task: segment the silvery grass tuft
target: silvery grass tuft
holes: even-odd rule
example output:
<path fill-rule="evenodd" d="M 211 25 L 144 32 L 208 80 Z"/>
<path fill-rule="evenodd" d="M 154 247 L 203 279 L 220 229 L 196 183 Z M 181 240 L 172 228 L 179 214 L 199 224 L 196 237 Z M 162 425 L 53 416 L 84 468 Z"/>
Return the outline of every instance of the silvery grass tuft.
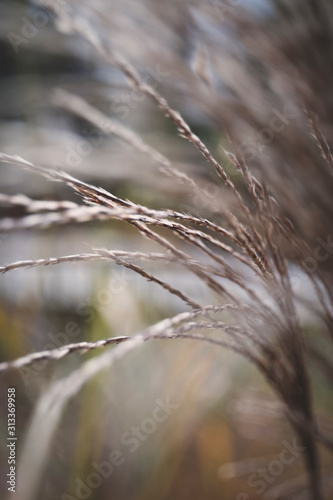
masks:
<path fill-rule="evenodd" d="M 138 239 L 145 238 L 152 246 L 148 252 L 95 245 L 86 252 L 3 263 L 0 268 L 2 274 L 20 269 L 99 260 L 116 264 L 158 285 L 182 302 L 182 312 L 158 322 L 132 336 L 119 332 L 94 341 L 71 342 L 58 348 L 45 349 L 1 362 L 0 371 L 19 370 L 38 361 L 49 360 L 53 363 L 73 353 L 97 350 L 95 357 L 81 361 L 80 366 L 51 385 L 37 405 L 21 456 L 18 498 L 33 499 L 41 479 L 50 444 L 66 404 L 95 375 L 120 359 L 126 364 L 126 354 L 155 339 L 186 339 L 233 351 L 254 365 L 281 401 L 285 419 L 290 423 L 305 450 L 308 499 L 324 500 L 319 444 L 333 452 L 333 441 L 318 424 L 309 369 L 310 359 L 332 380 L 333 368 L 329 356 L 308 337 L 301 312 L 303 306 L 311 310 L 312 320 L 329 343 L 333 340 L 332 246 L 333 184 L 332 125 L 332 9 L 326 2 L 306 0 L 289 3 L 276 0 L 259 15 L 240 2 L 180 2 L 177 16 L 174 7 L 139 1 L 142 10 L 151 9 L 152 31 L 146 33 L 116 4 L 105 11 L 86 2 L 55 3 L 39 0 L 33 3 L 49 14 L 62 36 L 78 40 L 102 67 L 116 69 L 132 91 L 127 105 L 146 99 L 171 123 L 173 136 L 179 148 L 179 136 L 201 156 L 202 175 L 174 159 L 167 147 L 158 148 L 104 106 L 85 96 L 77 83 L 74 89 L 63 86 L 50 89 L 46 101 L 48 107 L 88 123 L 99 140 L 117 137 L 144 162 L 149 161 L 160 175 L 161 199 L 167 199 L 168 186 L 182 194 L 177 204 L 160 205 L 157 196 L 151 206 L 125 198 L 86 180 L 67 164 L 59 165 L 3 152 L 0 156 L 1 163 L 34 176 L 63 184 L 75 193 L 76 198 L 57 200 L 35 199 L 27 193 L 0 194 L 0 204 L 20 214 L 4 216 L 0 221 L 0 231 L 5 235 L 24 230 L 42 230 L 52 227 L 104 220 L 130 226 Z M 169 269 L 178 264 L 194 276 L 211 292 L 212 303 L 203 303 L 196 293 L 190 293 L 145 269 L 147 262 L 166 263 Z M 213 123 L 221 137 L 219 146 L 210 148 L 190 124 L 196 113 Z M 173 37 L 191 47 L 184 61 L 174 47 L 165 47 L 164 41 Z M 164 85 L 143 75 L 148 62 L 159 65 Z M 43 438 L 40 452 L 29 469 L 29 449 L 40 432 Z M 311 284 L 312 295 L 311 304 L 301 296 L 298 279 Z M 128 22 L 133 28 L 126 45 L 120 36 L 123 23 Z M 182 115 L 173 103 L 186 102 Z M 129 111 L 124 102 L 118 102 L 118 110 Z M 131 46 L 137 39 L 144 47 Z M 154 39 L 160 26 L 161 37 Z"/>

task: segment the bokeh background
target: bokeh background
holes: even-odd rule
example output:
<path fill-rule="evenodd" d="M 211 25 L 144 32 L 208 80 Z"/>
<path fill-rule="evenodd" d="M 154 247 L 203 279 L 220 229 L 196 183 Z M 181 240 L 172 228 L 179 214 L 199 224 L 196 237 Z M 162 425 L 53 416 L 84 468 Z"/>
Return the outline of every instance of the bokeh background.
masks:
<path fill-rule="evenodd" d="M 57 14 L 64 5 L 131 61 L 143 77 L 159 91 L 181 113 L 229 171 L 236 185 L 243 190 L 242 180 L 225 157 L 222 149 L 228 142 L 223 125 L 246 138 L 257 122 L 265 124 L 272 109 L 282 110 L 285 104 L 293 117 L 291 146 L 286 140 L 291 129 L 285 130 L 269 144 L 247 143 L 257 155 L 255 169 L 265 168 L 277 192 L 283 193 L 283 183 L 294 184 L 299 203 L 291 214 L 310 246 L 318 236 L 330 234 L 332 207 L 322 194 L 322 186 L 333 184 L 327 172 L 311 180 L 311 190 L 302 191 L 301 178 L 312 173 L 310 159 L 315 147 L 309 143 L 305 123 L 293 99 L 300 85 L 306 98 L 323 98 L 319 109 L 328 138 L 332 138 L 330 75 L 319 87 L 312 64 L 321 66 L 322 53 L 314 46 L 306 24 L 307 1 L 297 22 L 284 2 L 262 1 L 193 2 L 140 0 L 50 1 L 48 7 L 37 2 L 2 1 L 0 5 L 0 150 L 52 168 L 60 168 L 118 195 L 153 208 L 172 208 L 208 216 L 219 207 L 235 210 L 233 198 L 220 186 L 204 159 L 177 132 L 151 101 L 129 87 L 125 78 L 116 68 L 101 59 L 87 41 L 72 33 Z M 263 481 L 263 491 L 255 481 L 296 437 L 285 419 L 282 406 L 258 372 L 248 362 L 232 352 L 183 340 L 146 343 L 87 384 L 67 407 L 52 444 L 36 500 L 72 498 L 146 500 L 224 499 L 231 500 L 307 498 L 304 465 L 301 453 L 277 475 Z M 72 341 L 91 341 L 115 335 L 132 335 L 159 320 L 184 311 L 182 301 L 132 273 L 109 262 L 93 262 L 14 271 L 0 277 L 0 360 L 10 360 L 30 352 L 66 343 L 72 332 Z M 0 236 L 1 265 L 14 261 L 87 252 L 93 246 L 137 251 L 160 250 L 127 225 L 113 221 L 61 226 L 43 231 L 24 231 Z M 80 96 L 101 111 L 138 132 L 142 138 L 202 184 L 208 196 L 204 199 L 161 173 L 156 162 L 134 150 L 116 137 L 100 133 L 95 126 L 73 113 L 55 99 L 55 90 L 60 88 Z M 17 388 L 17 451 L 19 456 L 36 403 L 52 382 L 98 352 L 48 362 L 40 362 L 22 370 L 1 374 L 1 436 L 6 435 L 6 396 L 9 385 Z M 1 193 L 24 193 L 35 199 L 77 200 L 74 194 L 60 183 L 53 183 L 12 165 L 1 165 Z M 146 268 L 192 295 L 199 303 L 217 303 L 205 286 L 179 266 L 160 262 L 146 263 Z M 309 362 L 319 421 L 328 434 L 333 432 L 332 371 L 321 372 L 313 357 Z M 314 296 L 306 278 L 295 271 L 305 303 L 301 313 L 310 340 L 332 360 L 331 348 L 307 308 Z M 125 461 L 98 485 L 88 484 L 96 468 L 92 464 L 104 462 L 117 449 Z M 290 87 L 290 69 L 283 58 L 270 60 L 276 40 L 290 49 L 290 64 L 312 76 Z M 332 458 L 323 446 L 321 453 L 327 499 L 333 491 Z M 147 423 L 162 400 L 175 406 L 166 419 L 150 429 Z M 1 497 L 6 498 L 7 448 L 1 441 Z M 133 452 L 123 441 L 124 433 L 133 433 L 133 426 L 144 430 Z M 3 208 L 1 215 L 21 215 L 20 209 Z M 332 256 L 320 265 L 330 274 Z M 279 196 L 288 215 L 290 199 Z M 31 451 L 31 461 L 38 452 L 38 441 Z M 275 81 L 269 79 L 268 70 L 274 68 Z M 300 43 L 309 34 L 309 45 Z"/>

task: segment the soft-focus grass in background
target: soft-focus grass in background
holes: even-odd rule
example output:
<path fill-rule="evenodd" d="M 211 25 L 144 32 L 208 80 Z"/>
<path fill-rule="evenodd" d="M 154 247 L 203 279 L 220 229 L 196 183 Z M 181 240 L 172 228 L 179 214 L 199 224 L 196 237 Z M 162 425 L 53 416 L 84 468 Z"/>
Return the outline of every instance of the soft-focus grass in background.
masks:
<path fill-rule="evenodd" d="M 239 2 L 189 2 L 119 1 L 75 2 L 64 2 L 72 16 L 131 61 L 143 79 L 165 97 L 173 108 L 178 110 L 226 170 L 252 212 L 256 208 L 242 175 L 225 155 L 220 145 L 245 158 L 255 176 L 264 181 L 279 203 L 281 216 L 290 218 L 298 235 L 308 246 L 307 253 L 331 286 L 332 280 L 332 256 L 315 258 L 319 238 L 327 242 L 332 230 L 332 177 L 329 146 L 332 142 L 331 8 L 323 2 Z M 282 403 L 258 371 L 244 357 L 212 345 L 181 339 L 148 341 L 88 382 L 67 406 L 49 448 L 42 477 L 34 497 L 38 500 L 77 498 L 76 486 L 96 471 L 93 464 L 107 460 L 112 451 L 119 450 L 126 460 L 84 498 L 99 499 L 216 499 L 235 500 L 308 498 L 308 478 L 302 453 L 278 474 L 264 481 L 265 492 L 249 482 L 251 475 L 267 469 L 296 434 L 286 419 Z M 223 211 L 230 212 L 246 224 L 235 199 L 197 149 L 178 135 L 175 127 L 147 96 L 131 88 L 119 69 L 105 61 L 83 37 L 73 32 L 60 15 L 62 2 L 53 1 L 54 14 L 38 5 L 43 2 L 2 2 L 0 9 L 1 51 L 1 96 L 0 151 L 52 169 L 62 169 L 92 185 L 100 186 L 117 196 L 154 209 L 168 208 L 205 217 L 224 226 Z M 182 300 L 113 262 L 101 261 L 22 269 L 1 276 L 0 337 L 1 360 L 8 361 L 53 344 L 97 340 L 113 336 L 132 335 L 161 320 L 185 311 Z M 62 225 L 40 231 L 32 229 L 0 235 L 1 265 L 17 261 L 91 252 L 92 247 L 142 252 L 162 252 L 157 244 L 140 237 L 134 227 L 115 220 Z M 326 436 L 332 436 L 332 328 L 309 280 L 293 252 L 292 241 L 281 240 L 281 246 L 290 267 L 301 325 L 309 342 L 307 358 L 318 426 Z M 100 355 L 100 350 L 31 365 L 1 374 L 1 433 L 6 436 L 6 397 L 8 385 L 17 387 L 18 457 L 22 451 L 32 415 L 41 396 L 47 394 L 51 383 L 78 369 L 85 360 Z M 69 108 L 74 98 L 55 90 L 60 88 L 83 99 L 105 115 L 130 128 L 202 187 L 203 195 L 161 172 L 164 160 L 133 148 L 114 134 L 101 133 L 80 104 L 77 111 Z M 1 165 L 1 193 L 23 193 L 36 200 L 79 200 L 64 183 L 47 182 L 44 178 L 13 165 Z M 205 284 L 181 266 L 160 260 L 144 263 L 145 269 L 182 291 L 200 305 L 221 303 Z M 158 403 L 168 399 L 178 407 L 149 434 L 145 434 L 138 448 L 131 453 L 120 437 L 151 417 Z M 22 34 L 22 18 L 35 19 L 38 14 L 48 22 L 15 51 L 8 33 Z M 262 283 L 240 262 L 226 254 L 226 260 L 264 300 L 274 304 Z M 323 486 L 327 500 L 332 492 L 332 459 L 327 447 L 319 445 Z M 161 228 L 159 233 L 203 263 L 210 263 L 208 256 Z M 1 447 L 1 490 L 6 496 L 7 448 Z M 25 212 L 21 207 L 3 207 L 2 217 L 21 217 Z M 242 301 L 245 293 L 231 281 L 221 282 Z M 278 112 L 286 117 L 277 133 L 269 125 Z M 37 439 L 29 449 L 32 467 L 42 445 Z M 235 315 L 229 313 L 222 320 L 234 325 Z M 272 333 L 260 326 L 262 339 Z M 74 336 L 63 335 L 67 326 Z"/>

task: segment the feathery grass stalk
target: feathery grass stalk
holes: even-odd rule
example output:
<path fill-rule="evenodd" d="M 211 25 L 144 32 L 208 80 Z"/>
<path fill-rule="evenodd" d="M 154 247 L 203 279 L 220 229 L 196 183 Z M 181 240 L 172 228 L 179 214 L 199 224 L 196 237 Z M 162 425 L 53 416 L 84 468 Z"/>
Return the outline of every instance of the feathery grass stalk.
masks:
<path fill-rule="evenodd" d="M 69 6 L 60 6 L 54 13 L 69 32 L 89 42 L 103 61 L 119 69 L 134 89 L 150 99 L 176 127 L 180 135 L 191 143 L 212 167 L 221 181 L 221 197 L 226 192 L 231 194 L 235 210 L 222 212 L 228 225 L 227 229 L 207 217 L 167 209 L 153 210 L 117 196 L 101 187 L 91 185 L 67 173 L 41 167 L 18 157 L 0 154 L 0 162 L 16 164 L 46 178 L 69 185 L 81 198 L 85 205 L 64 201 L 37 201 L 22 195 L 0 194 L 0 205 L 25 210 L 24 216 L 3 218 L 0 222 L 0 231 L 7 232 L 25 229 L 41 229 L 54 225 L 113 219 L 125 222 L 137 229 L 140 235 L 163 248 L 165 253 L 94 249 L 92 253 L 14 262 L 0 267 L 0 275 L 17 269 L 96 260 L 112 261 L 131 270 L 179 298 L 194 310 L 162 321 L 133 337 L 121 335 L 92 342 L 79 342 L 51 350 L 37 352 L 0 364 L 0 371 L 19 368 L 39 360 L 56 360 L 75 352 L 84 352 L 119 343 L 123 344 L 83 363 L 77 370 L 55 383 L 41 399 L 35 413 L 22 456 L 19 498 L 32 500 L 41 476 L 49 445 L 66 403 L 95 375 L 147 340 L 184 338 L 209 343 L 232 350 L 253 363 L 264 376 L 284 405 L 284 412 L 306 449 L 304 455 L 309 477 L 309 488 L 312 500 L 323 500 L 317 440 L 331 444 L 318 429 L 307 363 L 307 344 L 303 326 L 300 320 L 290 272 L 290 261 L 294 263 L 308 275 L 315 291 L 329 334 L 332 339 L 332 317 L 333 296 L 329 279 L 319 265 L 311 273 L 307 268 L 305 259 L 311 257 L 310 230 L 291 210 L 296 207 L 300 186 L 311 194 L 309 179 L 302 183 L 295 172 L 295 183 L 290 178 L 290 186 L 283 185 L 289 163 L 297 165 L 298 153 L 311 173 L 319 171 L 307 146 L 307 137 L 300 138 L 301 132 L 283 121 L 285 128 L 275 133 L 268 155 L 272 162 L 260 159 L 248 161 L 243 152 L 223 151 L 241 177 L 242 184 L 233 181 L 216 157 L 186 121 L 155 88 L 144 80 L 137 69 L 119 52 L 110 48 Z M 200 182 L 179 170 L 171 160 L 144 141 L 139 134 L 110 118 L 79 97 L 58 89 L 51 94 L 50 102 L 98 126 L 104 133 L 116 135 L 135 150 L 153 160 L 161 171 L 192 190 L 203 193 Z M 267 49 L 278 57 L 281 80 L 271 69 L 275 64 L 267 65 L 261 77 L 270 76 L 257 94 L 258 111 L 240 98 L 240 111 L 262 135 L 267 126 L 260 127 L 265 110 L 260 101 L 281 86 L 301 94 L 302 109 L 316 109 L 308 104 L 313 76 L 306 74 L 305 66 L 284 52 L 282 44 L 274 47 L 274 35 Z M 200 279 L 214 294 L 221 305 L 203 307 L 182 291 L 173 287 L 133 262 L 138 260 L 159 261 L 179 264 Z M 310 40 L 322 47 L 332 38 L 322 3 L 307 0 L 305 11 L 312 13 L 314 25 L 309 27 Z M 311 128 L 322 156 L 332 172 L 333 167 L 332 152 L 328 130 L 322 127 L 324 112 L 320 114 L 307 112 Z M 26 472 L 30 446 L 40 429 L 44 429 L 43 440 L 39 456 L 30 476 Z M 211 318 L 214 313 L 237 311 L 237 324 Z M 233 149 L 237 149 L 239 127 L 237 121 L 226 132 Z M 298 81 L 305 81 L 304 89 L 290 79 L 290 59 L 298 64 Z M 266 303 L 257 290 L 246 281 L 249 276 L 263 288 L 270 302 Z M 264 45 L 254 38 L 252 47 L 260 55 Z M 276 176 L 267 174 L 279 161 L 283 166 Z M 316 30 L 324 19 L 325 29 L 318 35 Z M 52 9 L 47 0 L 37 0 L 39 4 Z M 323 206 L 330 208 L 329 199 L 323 195 Z M 252 166 L 261 173 L 259 179 L 252 172 Z M 246 306 L 239 296 L 240 290 L 246 297 Z M 313 226 L 318 225 L 318 217 L 313 216 Z M 241 30 L 246 38 L 245 21 Z M 284 140 L 290 131 L 290 142 Z M 312 350 L 317 361 L 321 357 Z M 235 96 L 242 89 L 238 84 Z M 293 141 L 300 149 L 293 150 Z M 289 211 L 285 208 L 289 201 L 291 207 Z"/>

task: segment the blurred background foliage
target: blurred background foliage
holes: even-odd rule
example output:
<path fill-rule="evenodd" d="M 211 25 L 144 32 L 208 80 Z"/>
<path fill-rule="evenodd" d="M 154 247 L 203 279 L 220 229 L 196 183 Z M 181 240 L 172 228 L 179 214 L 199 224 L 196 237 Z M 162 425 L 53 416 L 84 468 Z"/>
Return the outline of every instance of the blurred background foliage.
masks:
<path fill-rule="evenodd" d="M 304 465 L 301 457 L 266 485 L 264 494 L 248 483 L 250 475 L 266 467 L 284 449 L 284 439 L 291 443 L 295 437 L 286 423 L 282 407 L 257 371 L 237 354 L 183 340 L 168 342 L 160 340 L 142 347 L 89 383 L 68 407 L 55 437 L 37 500 L 60 499 L 66 493 L 76 498 L 77 477 L 84 482 L 94 470 L 92 463 L 105 461 L 112 450 L 121 450 L 126 461 L 85 498 L 104 500 L 196 499 L 253 500 L 261 498 L 304 498 Z M 2 1 L 0 5 L 0 150 L 40 164 L 63 169 L 114 194 L 154 208 L 167 207 L 210 215 L 210 204 L 167 177 L 163 177 L 152 160 L 138 153 L 115 137 L 98 134 L 91 124 L 53 103 L 52 90 L 59 87 L 79 95 L 105 113 L 139 132 L 141 137 L 194 177 L 207 189 L 207 198 L 233 212 L 235 208 L 229 193 L 216 187 L 216 177 L 193 147 L 177 135 L 174 128 L 147 99 L 132 90 L 118 70 L 100 60 L 86 41 L 68 33 L 53 13 L 34 2 Z M 64 2 L 132 61 L 141 74 L 187 119 L 194 131 L 216 153 L 241 190 L 243 182 L 224 157 L 221 147 L 228 143 L 222 125 L 236 115 L 243 134 L 248 128 L 240 92 L 246 92 L 256 113 L 265 122 L 267 111 L 279 103 L 260 94 L 255 82 L 243 80 L 247 72 L 264 82 L 267 76 L 264 61 L 261 65 L 251 53 L 270 31 L 282 39 L 288 35 L 281 27 L 285 16 L 293 21 L 293 14 L 282 1 L 218 2 L 99 0 L 92 2 L 69 0 Z M 72 341 L 91 341 L 111 336 L 134 334 L 154 322 L 184 310 L 180 301 L 157 286 L 110 263 L 84 263 L 16 271 L 0 277 L 0 359 L 6 360 L 69 341 L 66 330 L 73 332 Z M 2 235 L 0 245 L 1 263 L 85 252 L 92 246 L 141 251 L 154 250 L 151 243 L 139 237 L 132 227 L 112 221 Z M 82 357 L 75 354 L 57 362 L 40 362 L 18 372 L 5 373 L 0 379 L 1 399 L 6 395 L 8 385 L 17 387 L 18 453 L 35 403 L 51 381 L 79 366 Z M 14 167 L 1 166 L 1 192 L 24 193 L 36 199 L 76 199 L 70 189 Z M 158 400 L 168 399 L 179 407 L 132 453 L 121 443 L 121 435 L 151 416 Z M 178 266 L 154 261 L 146 266 L 174 285 L 181 284 L 198 302 L 215 303 L 205 286 Z M 328 433 L 333 431 L 331 383 L 314 363 L 310 366 L 319 420 Z M 331 214 L 309 220 L 300 203 L 296 221 L 305 219 L 307 239 L 327 233 Z M 15 48 L 9 34 L 22 35 L 25 20 L 47 19 L 45 25 Z M 313 343 L 325 351 L 328 347 L 318 328 L 308 317 L 304 320 Z M 322 448 L 323 471 L 329 499 L 332 481 L 332 457 Z M 314 179 L 313 197 L 302 201 L 316 208 L 322 182 L 332 182 L 325 173 L 322 180 Z M 274 171 L 279 155 L 267 166 L 276 182 L 288 182 L 288 170 Z M 6 402 L 1 405 L 0 435 L 6 434 Z M 262 153 L 265 157 L 284 145 L 282 136 Z M 6 470 L 7 449 L 1 447 L 1 470 Z M 301 177 L 302 156 L 295 167 L 295 183 Z M 2 215 L 20 215 L 19 209 L 2 209 Z M 7 481 L 2 473 L 0 488 L 4 497 Z M 298 117 L 295 134 L 303 127 Z M 332 131 L 332 122 L 327 121 L 328 136 Z M 323 263 L 331 273 L 332 262 Z M 85 359 L 98 353 L 83 354 Z"/>

